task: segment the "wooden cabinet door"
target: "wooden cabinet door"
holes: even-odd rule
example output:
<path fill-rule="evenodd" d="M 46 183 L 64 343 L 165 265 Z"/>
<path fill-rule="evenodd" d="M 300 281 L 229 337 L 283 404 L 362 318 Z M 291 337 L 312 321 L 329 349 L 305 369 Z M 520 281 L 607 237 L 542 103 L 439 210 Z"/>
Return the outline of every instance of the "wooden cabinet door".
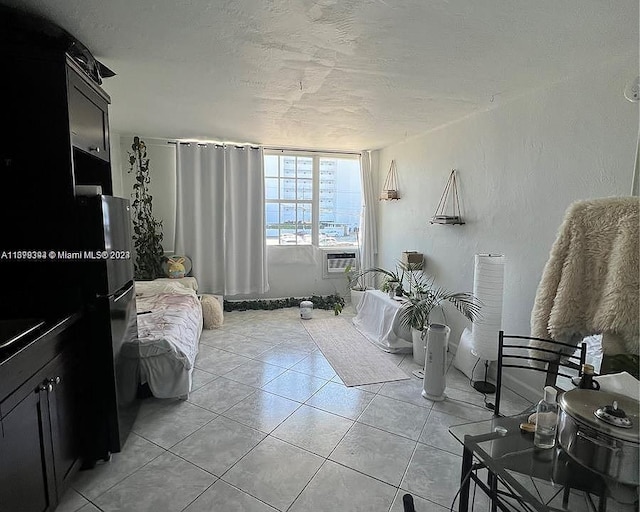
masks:
<path fill-rule="evenodd" d="M 108 122 L 108 100 L 104 97 L 93 87 L 76 71 L 69 65 L 67 70 L 68 76 L 68 109 L 72 144 L 87 153 L 106 161 L 110 161 L 109 131 Z"/>
<path fill-rule="evenodd" d="M 79 394 L 81 383 L 79 377 L 81 369 L 78 358 L 70 349 L 57 358 L 54 363 L 46 368 L 47 378 L 52 387 L 47 396 L 51 429 L 51 437 L 56 486 L 59 498 L 68 485 L 68 478 L 73 474 L 72 470 L 78 465 L 80 456 L 80 434 L 79 430 L 80 410 Z"/>
<path fill-rule="evenodd" d="M 46 393 L 37 390 L 33 390 L 16 405 L 4 415 L 0 421 L 0 512 L 45 512 L 53 509 L 54 494 L 51 489 L 53 482 L 51 476 L 53 472 L 50 463 L 50 445 Z M 10 397 L 0 405 L 5 405 L 11 401 Z M 20 393 L 20 389 L 13 394 Z"/>

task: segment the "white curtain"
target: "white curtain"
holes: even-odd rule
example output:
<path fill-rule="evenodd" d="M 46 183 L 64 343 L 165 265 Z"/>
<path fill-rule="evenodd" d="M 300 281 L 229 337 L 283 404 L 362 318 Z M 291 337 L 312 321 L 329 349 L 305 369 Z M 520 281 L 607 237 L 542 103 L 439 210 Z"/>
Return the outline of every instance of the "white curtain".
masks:
<path fill-rule="evenodd" d="M 262 294 L 268 290 L 266 255 L 266 242 L 264 228 L 264 201 L 263 150 L 254 148 L 216 145 L 177 144 L 176 157 L 177 179 L 176 228 L 176 253 L 188 255 L 193 261 L 193 273 L 198 280 L 202 292 L 228 295 L 251 294 Z"/>
<path fill-rule="evenodd" d="M 378 251 L 377 246 L 377 226 L 375 210 L 376 198 L 373 186 L 373 180 L 371 164 L 371 151 L 362 151 L 361 156 L 361 178 L 363 194 L 363 208 L 360 226 L 360 256 L 361 268 L 369 268 L 375 266 L 375 259 Z M 376 276 L 370 275 L 366 275 L 364 284 L 371 287 L 375 286 L 374 280 Z"/>

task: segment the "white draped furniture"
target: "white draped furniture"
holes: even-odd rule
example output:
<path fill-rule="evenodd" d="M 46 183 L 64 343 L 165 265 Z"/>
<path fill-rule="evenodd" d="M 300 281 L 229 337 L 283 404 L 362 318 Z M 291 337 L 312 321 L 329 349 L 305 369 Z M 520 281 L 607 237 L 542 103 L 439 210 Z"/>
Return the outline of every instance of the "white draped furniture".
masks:
<path fill-rule="evenodd" d="M 395 353 L 411 353 L 413 348 L 410 329 L 401 327 L 399 323 L 399 312 L 402 304 L 400 300 L 392 299 L 384 292 L 377 290 L 367 290 L 362 298 L 357 315 L 353 319 L 353 323 L 357 330 L 375 345 L 386 352 Z"/>

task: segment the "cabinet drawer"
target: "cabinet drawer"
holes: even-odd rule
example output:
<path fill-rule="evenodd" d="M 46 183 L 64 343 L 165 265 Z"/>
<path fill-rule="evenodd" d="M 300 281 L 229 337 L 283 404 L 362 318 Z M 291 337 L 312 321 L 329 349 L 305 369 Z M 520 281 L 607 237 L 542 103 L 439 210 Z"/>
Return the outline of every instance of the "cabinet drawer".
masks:
<path fill-rule="evenodd" d="M 102 160 L 109 161 L 110 157 L 108 122 L 108 101 L 69 66 L 67 70 L 68 82 L 68 101 L 69 117 L 72 145 Z"/>

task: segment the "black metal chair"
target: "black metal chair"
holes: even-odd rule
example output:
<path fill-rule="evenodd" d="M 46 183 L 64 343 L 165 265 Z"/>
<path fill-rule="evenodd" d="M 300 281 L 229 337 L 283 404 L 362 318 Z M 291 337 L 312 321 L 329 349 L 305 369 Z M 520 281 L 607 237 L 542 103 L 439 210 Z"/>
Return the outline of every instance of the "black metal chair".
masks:
<path fill-rule="evenodd" d="M 579 347 L 554 340 L 515 335 L 507 335 L 500 330 L 498 340 L 498 352 L 496 390 L 494 415 L 500 416 L 500 406 L 503 368 L 515 368 L 531 370 L 546 373 L 544 386 L 552 386 L 559 390 L 557 383 L 558 377 L 565 377 L 569 379 L 579 375 L 586 358 L 586 344 L 582 343 Z M 528 343 L 510 343 L 509 340 L 520 340 Z M 529 345 L 530 341 L 536 341 L 538 345 L 534 348 Z"/>
<path fill-rule="evenodd" d="M 496 390 L 494 416 L 500 416 L 500 404 L 502 392 L 503 368 L 514 368 L 531 370 L 545 373 L 544 386 L 552 386 L 561 391 L 567 391 L 558 385 L 558 377 L 567 377 L 568 388 L 572 388 L 571 379 L 581 374 L 582 367 L 586 359 L 586 343 L 577 346 L 553 340 L 516 335 L 507 335 L 501 330 L 498 337 L 498 352 Z M 593 478 L 594 474 L 572 462 L 567 458 L 559 462 L 564 465 L 564 471 L 558 471 L 564 485 L 562 506 L 567 507 L 571 489 L 575 489 L 594 492 L 594 485 L 585 490 L 581 484 L 584 478 Z M 598 510 L 604 512 L 606 507 L 606 487 L 603 482 L 601 486 L 596 486 L 596 493 L 599 497 Z M 492 494 L 498 495 L 498 478 L 489 471 L 487 479 L 487 484 Z M 492 512 L 497 509 L 496 502 L 492 498 Z M 518 472 L 518 467 L 516 462 L 511 470 Z M 533 408 L 521 412 L 524 414 L 535 411 Z M 536 341 L 535 347 L 530 345 L 530 341 Z"/>

